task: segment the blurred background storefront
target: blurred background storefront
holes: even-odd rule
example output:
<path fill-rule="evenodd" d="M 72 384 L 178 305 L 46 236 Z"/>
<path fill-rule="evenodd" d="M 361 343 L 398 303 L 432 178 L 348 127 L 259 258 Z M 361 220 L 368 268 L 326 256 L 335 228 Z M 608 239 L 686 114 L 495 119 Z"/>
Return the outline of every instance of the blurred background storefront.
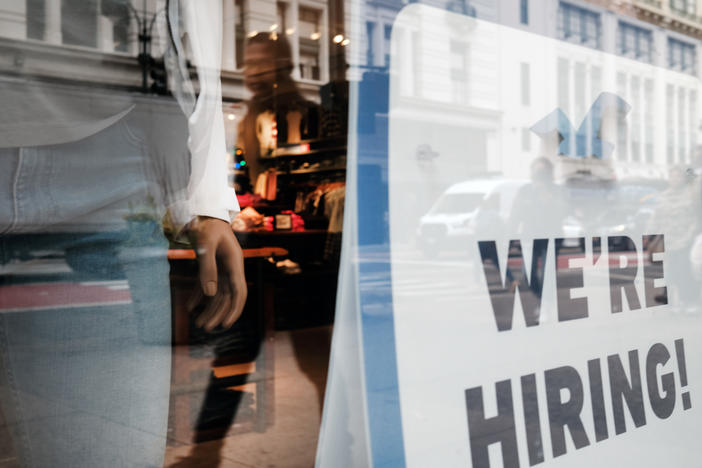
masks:
<path fill-rule="evenodd" d="M 221 74 L 224 122 L 230 183 L 236 187 L 242 214 L 232 225 L 245 252 L 249 299 L 244 314 L 232 329 L 207 333 L 194 324 L 197 313 L 189 314 L 187 304 L 197 286 L 197 266 L 191 246 L 171 237 L 170 259 L 173 318 L 172 382 L 166 466 L 309 466 L 313 463 L 320 422 L 334 310 L 341 237 L 345 179 L 348 88 L 346 80 L 346 51 L 349 41 L 344 32 L 344 1 L 309 0 L 299 1 L 224 0 Z M 28 79 L 113 93 L 147 94 L 154 100 L 172 101 L 172 84 L 162 60 L 168 38 L 164 1 L 140 0 L 9 0 L 0 5 L 0 72 L 8 79 Z M 300 95 L 315 115 L 308 132 L 276 138 L 288 111 L 274 104 L 268 146 L 258 161 L 259 177 L 251 177 L 241 134 L 250 94 L 244 83 L 246 41 L 257 35 L 288 40 L 292 62 L 291 76 Z M 70 270 L 61 258 L 51 258 L 51 266 L 42 259 L 31 259 L 27 278 L 42 268 L 42 280 L 68 285 Z M 15 458 L 6 427 L 0 437 L 9 464 Z M 73 26 L 80 24 L 80 35 Z"/>

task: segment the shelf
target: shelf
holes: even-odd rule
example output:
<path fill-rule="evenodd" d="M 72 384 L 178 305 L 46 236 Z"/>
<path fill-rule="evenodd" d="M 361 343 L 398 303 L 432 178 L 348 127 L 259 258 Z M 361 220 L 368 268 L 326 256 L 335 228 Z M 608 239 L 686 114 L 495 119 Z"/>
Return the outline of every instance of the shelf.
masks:
<path fill-rule="evenodd" d="M 320 168 L 314 168 L 295 170 L 287 172 L 280 173 L 279 175 L 294 175 L 307 174 L 327 172 L 345 171 L 347 166 L 336 166 L 338 167 Z"/>
<path fill-rule="evenodd" d="M 326 155 L 333 152 L 341 152 L 345 153 L 348 147 L 344 146 L 339 146 L 337 147 L 333 147 L 316 149 L 303 153 L 285 153 L 274 155 L 262 157 L 259 159 L 264 160 L 274 160 L 283 158 L 308 157 L 322 155 Z"/>

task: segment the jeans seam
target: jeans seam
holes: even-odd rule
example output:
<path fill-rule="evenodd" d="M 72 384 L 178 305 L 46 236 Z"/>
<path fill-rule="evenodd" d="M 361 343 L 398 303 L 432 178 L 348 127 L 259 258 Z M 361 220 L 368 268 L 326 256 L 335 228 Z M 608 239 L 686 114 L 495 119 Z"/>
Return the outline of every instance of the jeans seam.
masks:
<path fill-rule="evenodd" d="M 139 137 L 136 133 L 132 131 L 128 123 L 123 119 L 120 123 L 122 127 L 124 133 L 127 140 L 131 142 L 136 148 L 141 149 L 146 145 L 143 139 Z"/>

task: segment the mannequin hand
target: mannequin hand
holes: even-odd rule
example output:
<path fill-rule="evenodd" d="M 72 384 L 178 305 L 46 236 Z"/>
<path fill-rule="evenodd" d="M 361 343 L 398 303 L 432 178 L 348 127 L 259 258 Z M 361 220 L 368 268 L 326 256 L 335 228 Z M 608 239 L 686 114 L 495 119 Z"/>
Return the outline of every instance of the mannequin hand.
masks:
<path fill-rule="evenodd" d="M 231 327 L 241 315 L 247 298 L 247 286 L 245 278 L 243 256 L 242 250 L 230 226 L 227 222 L 220 219 L 205 217 L 199 217 L 189 225 L 189 233 L 196 249 L 199 266 L 199 276 L 201 289 L 190 304 L 189 309 L 192 310 L 202 299 L 202 293 L 209 298 L 204 310 L 196 320 L 196 325 L 210 331 L 220 325 L 225 328 Z"/>

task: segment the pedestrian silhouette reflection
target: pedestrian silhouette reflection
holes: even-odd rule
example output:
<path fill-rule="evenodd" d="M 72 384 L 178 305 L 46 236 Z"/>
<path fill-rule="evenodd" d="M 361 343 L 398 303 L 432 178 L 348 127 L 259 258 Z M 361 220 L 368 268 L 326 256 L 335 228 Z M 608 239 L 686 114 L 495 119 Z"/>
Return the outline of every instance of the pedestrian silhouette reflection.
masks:
<path fill-rule="evenodd" d="M 700 194 L 699 183 L 693 170 L 678 166 L 670 169 L 669 174 L 669 187 L 658 196 L 656 205 L 651 222 L 654 226 L 666 226 L 665 245 L 657 245 L 663 242 L 663 238 L 659 236 L 653 241 L 652 245 L 647 246 L 649 251 L 665 250 L 667 267 L 666 275 L 670 278 L 667 282 L 668 296 L 664 303 L 671 301 L 678 310 L 692 312 L 696 310 L 698 295 L 693 279 L 692 252 L 696 237 L 700 231 L 700 226 L 687 215 L 690 211 L 695 212 L 700 209 Z M 662 303 L 665 298 L 657 296 L 656 301 Z"/>
<path fill-rule="evenodd" d="M 247 175 L 237 176 L 239 186 L 251 188 L 256 194 L 259 185 L 270 186 L 267 171 L 267 163 L 276 148 L 287 145 L 292 145 L 318 137 L 319 119 L 319 107 L 303 97 L 292 77 L 293 65 L 291 46 L 285 38 L 274 33 L 259 33 L 247 39 L 244 54 L 244 83 L 252 97 L 246 102 L 247 111 L 238 128 L 237 145 L 244 153 Z M 264 406 L 271 403 L 260 401 L 260 393 L 247 386 L 247 375 L 219 375 L 212 370 L 194 428 L 193 447 L 189 454 L 171 466 L 198 466 L 203 462 L 215 464 L 220 462 L 224 439 L 238 420 L 257 418 L 255 413 L 268 410 Z M 257 302 L 263 298 L 259 295 L 257 299 L 250 301 L 247 311 L 230 331 L 216 331 L 208 334 L 196 333 L 192 340 L 212 351 L 214 367 L 254 362 L 262 351 L 263 332 L 260 320 L 261 307 Z M 327 360 L 329 351 L 329 337 L 315 337 L 322 344 L 316 347 L 318 342 L 306 343 L 294 334 L 292 340 L 293 350 L 302 370 L 316 386 L 321 414 L 325 378 L 320 379 L 317 371 L 320 367 L 318 360 L 310 357 L 310 349 L 316 349 L 315 356 Z M 260 432 L 266 429 L 257 423 L 255 429 Z M 263 284 L 255 284 L 255 288 L 262 288 Z M 265 274 L 276 274 L 272 271 Z"/>

